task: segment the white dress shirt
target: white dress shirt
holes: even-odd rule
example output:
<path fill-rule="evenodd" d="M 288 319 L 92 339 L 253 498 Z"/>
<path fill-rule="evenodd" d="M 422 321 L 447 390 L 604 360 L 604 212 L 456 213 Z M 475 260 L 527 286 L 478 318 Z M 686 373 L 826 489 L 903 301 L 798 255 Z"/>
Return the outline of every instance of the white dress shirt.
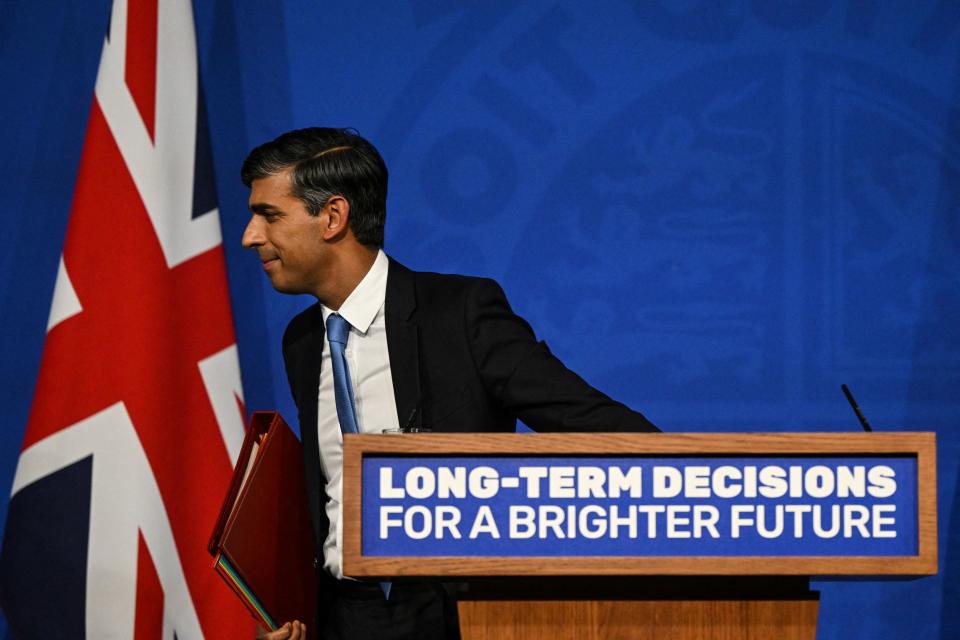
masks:
<path fill-rule="evenodd" d="M 386 334 L 384 309 L 389 261 L 381 249 L 369 271 L 336 311 L 322 306 L 324 324 L 330 314 L 336 312 L 351 325 L 345 351 L 345 356 L 355 399 L 358 428 L 361 433 L 379 433 L 385 429 L 400 429 L 392 380 Z M 325 490 L 328 497 L 326 512 L 330 526 L 323 548 L 325 570 L 338 579 L 342 578 L 342 531 L 339 525 L 342 519 L 342 434 L 337 414 L 329 343 L 324 332 L 318 400 L 318 436 L 321 467 L 326 481 Z"/>

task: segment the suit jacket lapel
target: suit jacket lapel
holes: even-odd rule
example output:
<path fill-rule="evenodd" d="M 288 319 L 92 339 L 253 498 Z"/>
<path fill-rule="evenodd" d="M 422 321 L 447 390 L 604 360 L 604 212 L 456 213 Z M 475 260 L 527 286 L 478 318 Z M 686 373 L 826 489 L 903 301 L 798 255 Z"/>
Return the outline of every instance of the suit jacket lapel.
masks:
<path fill-rule="evenodd" d="M 385 318 L 388 350 L 399 423 L 401 428 L 412 426 L 423 427 L 423 398 L 421 384 L 419 349 L 419 329 L 414 314 L 416 307 L 416 295 L 414 278 L 412 272 L 391 259 L 388 274 L 385 304 Z"/>
<path fill-rule="evenodd" d="M 285 344 L 285 360 L 289 379 L 295 382 L 295 399 L 298 409 L 305 471 L 307 496 L 316 536 L 319 554 L 328 526 L 324 505 L 326 501 L 323 478 L 320 467 L 318 435 L 318 393 L 323 341 L 325 331 L 319 302 L 307 310 L 303 325 L 299 328 L 289 351 Z"/>

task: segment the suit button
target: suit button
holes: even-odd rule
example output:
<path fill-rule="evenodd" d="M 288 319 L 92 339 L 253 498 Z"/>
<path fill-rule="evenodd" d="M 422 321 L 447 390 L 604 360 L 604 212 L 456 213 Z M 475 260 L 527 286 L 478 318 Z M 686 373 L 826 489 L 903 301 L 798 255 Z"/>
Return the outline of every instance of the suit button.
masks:
<path fill-rule="evenodd" d="M 316 569 L 318 568 L 318 560 L 315 556 L 313 560 L 313 568 Z"/>

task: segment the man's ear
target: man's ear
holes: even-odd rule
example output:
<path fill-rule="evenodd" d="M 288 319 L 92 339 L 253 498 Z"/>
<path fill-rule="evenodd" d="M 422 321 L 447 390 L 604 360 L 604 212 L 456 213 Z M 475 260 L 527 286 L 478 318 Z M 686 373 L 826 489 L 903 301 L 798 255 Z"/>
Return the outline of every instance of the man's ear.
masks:
<path fill-rule="evenodd" d="M 322 236 L 324 240 L 332 240 L 345 235 L 349 229 L 349 224 L 350 206 L 347 200 L 342 196 L 336 195 L 330 198 L 324 206 L 321 216 L 323 220 Z"/>

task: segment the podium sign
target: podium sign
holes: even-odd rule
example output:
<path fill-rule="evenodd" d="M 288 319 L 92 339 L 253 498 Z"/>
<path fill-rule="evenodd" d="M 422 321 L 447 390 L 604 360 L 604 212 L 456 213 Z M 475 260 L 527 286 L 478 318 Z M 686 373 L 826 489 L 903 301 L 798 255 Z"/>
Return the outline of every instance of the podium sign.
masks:
<path fill-rule="evenodd" d="M 365 458 L 362 467 L 361 547 L 363 556 L 705 556 L 863 556 L 911 556 L 917 553 L 916 459 L 911 457 L 695 458 L 639 457 L 519 457 L 498 455 L 487 457 L 415 458 L 392 456 Z"/>
<path fill-rule="evenodd" d="M 880 574 L 927 574 L 936 572 L 936 518 L 933 434 L 921 433 L 873 434 L 609 434 L 466 435 L 424 434 L 345 437 L 345 573 L 355 576 L 402 575 L 502 575 L 639 574 L 715 575 L 784 574 L 807 575 Z"/>

